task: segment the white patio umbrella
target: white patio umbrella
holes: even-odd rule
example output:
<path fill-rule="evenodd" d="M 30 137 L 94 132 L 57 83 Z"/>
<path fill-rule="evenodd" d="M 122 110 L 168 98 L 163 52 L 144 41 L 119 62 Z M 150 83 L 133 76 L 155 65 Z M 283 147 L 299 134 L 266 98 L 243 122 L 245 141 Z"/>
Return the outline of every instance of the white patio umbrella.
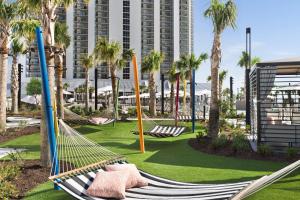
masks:
<path fill-rule="evenodd" d="M 33 97 L 35 96 L 28 95 L 26 96 L 21 99 L 22 102 L 34 105 L 39 105 L 41 101 L 41 95 L 37 95 L 37 98 Z"/>

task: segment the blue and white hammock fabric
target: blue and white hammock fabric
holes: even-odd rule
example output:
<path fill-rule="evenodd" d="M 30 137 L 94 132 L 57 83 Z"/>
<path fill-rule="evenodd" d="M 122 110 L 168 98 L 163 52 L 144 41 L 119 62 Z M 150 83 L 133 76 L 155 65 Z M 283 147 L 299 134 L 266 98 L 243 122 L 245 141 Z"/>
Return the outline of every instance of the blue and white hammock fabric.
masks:
<path fill-rule="evenodd" d="M 59 161 L 59 166 L 52 166 L 51 172 L 49 179 L 75 198 L 83 200 L 98 200 L 102 199 L 87 195 L 86 191 L 95 178 L 97 172 L 104 170 L 105 165 L 110 164 L 122 164 L 126 163 L 125 158 L 96 143 L 91 141 L 69 126 L 61 120 L 59 122 L 59 133 L 57 137 L 56 157 Z M 300 167 L 300 161 L 297 161 L 280 170 L 269 175 L 253 181 L 246 181 L 234 183 L 222 184 L 196 184 L 173 181 L 151 175 L 140 170 L 141 175 L 148 180 L 149 184 L 147 187 L 127 189 L 125 198 L 129 200 L 134 199 L 186 199 L 211 200 L 232 199 L 234 200 L 243 199 L 260 190 L 287 175 Z M 53 174 L 54 171 L 59 171 L 58 175 Z"/>

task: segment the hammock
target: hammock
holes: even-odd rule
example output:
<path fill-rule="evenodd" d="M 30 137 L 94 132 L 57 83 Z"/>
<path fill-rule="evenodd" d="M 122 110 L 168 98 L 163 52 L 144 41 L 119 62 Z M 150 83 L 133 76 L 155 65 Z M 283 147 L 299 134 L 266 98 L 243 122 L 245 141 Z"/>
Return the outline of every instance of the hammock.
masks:
<path fill-rule="evenodd" d="M 178 121 L 189 122 L 193 121 L 192 120 L 192 111 L 188 105 L 185 112 L 182 111 L 183 108 L 180 108 L 182 109 L 177 111 L 177 115 L 174 116 L 175 121 L 177 116 Z M 195 121 L 198 121 L 203 120 L 204 122 L 203 114 L 198 106 L 197 108 L 196 106 L 195 113 Z"/>
<path fill-rule="evenodd" d="M 192 116 L 190 115 L 178 115 L 178 120 L 180 121 L 191 122 L 192 120 Z M 195 115 L 195 120 L 204 120 L 203 116 L 199 115 Z"/>
<path fill-rule="evenodd" d="M 59 159 L 59 167 L 52 166 L 49 179 L 75 198 L 85 200 L 102 199 L 86 195 L 86 190 L 92 182 L 95 177 L 97 172 L 104 170 L 104 166 L 108 164 L 122 164 L 126 163 L 124 157 L 112 152 L 96 143 L 93 142 L 84 137 L 61 120 L 59 120 L 59 133 L 57 136 L 57 146 L 55 156 L 52 160 Z M 300 160 L 268 176 L 265 176 L 255 181 L 247 181 L 235 183 L 223 184 L 195 184 L 178 182 L 165 179 L 154 176 L 140 170 L 141 175 L 148 180 L 149 186 L 138 188 L 134 188 L 126 190 L 126 199 L 200 199 L 204 200 L 223 199 L 232 199 L 236 200 L 245 198 L 285 176 L 300 167 Z M 58 171 L 59 175 L 54 175 L 54 171 Z"/>
<path fill-rule="evenodd" d="M 159 124 L 154 121 L 145 114 L 143 114 L 143 125 L 144 129 L 143 133 L 146 135 L 147 135 L 155 137 L 176 137 L 182 134 L 186 129 L 186 127 L 182 126 L 174 126 L 174 120 L 162 120 Z M 135 127 L 135 129 L 131 131 L 134 134 L 139 134 L 139 131 L 137 127 Z"/>
<path fill-rule="evenodd" d="M 110 124 L 115 122 L 115 119 L 106 118 L 98 117 L 93 117 L 90 119 L 88 119 L 77 114 L 66 108 L 64 108 L 65 114 L 66 112 L 67 117 L 64 121 L 68 123 L 74 124 L 85 125 L 105 125 Z"/>

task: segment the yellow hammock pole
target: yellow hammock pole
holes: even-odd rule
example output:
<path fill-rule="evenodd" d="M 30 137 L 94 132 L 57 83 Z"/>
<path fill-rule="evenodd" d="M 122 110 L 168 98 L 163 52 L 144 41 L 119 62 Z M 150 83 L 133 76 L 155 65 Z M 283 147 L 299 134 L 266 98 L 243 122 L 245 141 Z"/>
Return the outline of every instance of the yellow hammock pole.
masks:
<path fill-rule="evenodd" d="M 140 149 L 143 154 L 145 152 L 144 139 L 143 129 L 141 108 L 140 99 L 139 79 L 138 76 L 138 68 L 136 56 L 137 55 L 133 55 L 132 62 L 133 63 L 135 87 L 136 101 L 136 106 L 138 121 L 139 134 L 140 144 Z"/>
<path fill-rule="evenodd" d="M 54 128 L 56 135 L 56 137 L 59 136 L 59 129 L 58 124 L 57 109 L 56 102 L 54 99 L 53 106 L 54 104 L 53 112 L 54 124 Z"/>

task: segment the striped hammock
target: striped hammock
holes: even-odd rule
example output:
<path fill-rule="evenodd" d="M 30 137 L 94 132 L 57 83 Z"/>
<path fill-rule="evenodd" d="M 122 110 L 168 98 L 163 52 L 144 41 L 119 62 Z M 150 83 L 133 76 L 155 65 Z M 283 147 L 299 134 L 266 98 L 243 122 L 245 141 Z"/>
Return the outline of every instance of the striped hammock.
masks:
<path fill-rule="evenodd" d="M 59 165 L 53 165 L 51 171 L 49 179 L 75 198 L 83 200 L 97 200 L 102 199 L 87 195 L 86 190 L 93 181 L 97 172 L 104 170 L 104 166 L 108 164 L 126 164 L 125 158 L 90 140 L 85 137 L 62 121 L 63 120 L 59 120 L 59 132 L 57 135 L 57 146 L 53 160 L 59 160 Z M 298 161 L 270 175 L 266 176 L 254 181 L 249 181 L 224 184 L 195 184 L 178 182 L 165 179 L 154 176 L 140 170 L 141 175 L 148 180 L 149 186 L 138 188 L 134 188 L 126 190 L 126 199 L 188 199 L 209 200 L 232 199 L 236 200 L 245 198 L 287 175 L 300 167 L 300 161 Z M 54 173 L 55 171 L 59 174 Z"/>
<path fill-rule="evenodd" d="M 182 126 L 174 126 L 175 122 L 174 120 L 168 120 L 162 119 L 159 123 L 150 118 L 145 114 L 143 112 L 143 131 L 144 135 L 147 135 L 160 138 L 167 137 L 176 137 L 181 135 L 186 129 L 186 127 Z M 136 126 L 134 130 L 131 131 L 132 133 L 137 135 L 139 134 L 139 130 L 137 126 Z"/>

